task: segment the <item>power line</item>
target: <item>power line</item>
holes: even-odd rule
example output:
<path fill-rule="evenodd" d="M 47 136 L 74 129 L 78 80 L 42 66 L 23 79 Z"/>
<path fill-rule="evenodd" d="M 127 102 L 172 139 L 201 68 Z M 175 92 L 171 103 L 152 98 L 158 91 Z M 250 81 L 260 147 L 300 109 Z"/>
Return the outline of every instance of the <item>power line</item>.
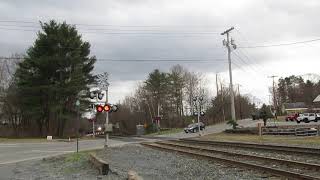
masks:
<path fill-rule="evenodd" d="M 203 31 L 198 31 L 200 30 L 194 31 L 186 31 L 186 29 L 181 30 L 175 29 L 135 29 L 122 29 L 116 28 L 118 29 L 110 28 L 93 28 L 95 29 L 89 28 L 84 28 L 80 27 L 82 28 L 76 28 L 80 30 L 97 31 L 113 31 L 120 32 L 118 31 L 129 32 L 145 32 L 143 33 L 149 32 L 153 32 L 160 33 L 158 32 L 165 33 L 183 33 L 202 34 L 200 33 L 208 34 L 212 34 L 214 33 L 219 34 L 218 32 L 214 31 L 207 31 L 209 30 Z M 11 27 L 15 27 L 10 29 L 18 28 L 34 28 L 32 29 L 27 29 L 30 30 L 38 30 L 42 27 L 39 25 L 22 25 L 8 24 L 10 25 L 4 24 L 6 25 L 0 24 L 1 29 L 2 28 Z M 16 29 L 18 30 L 20 29 Z"/>
<path fill-rule="evenodd" d="M 249 68 L 253 71 L 255 72 L 259 72 L 261 71 L 254 69 L 256 68 L 252 68 L 254 67 L 252 66 L 248 63 L 241 57 L 236 53 L 234 51 L 233 53 L 238 60 L 240 61 Z"/>
<path fill-rule="evenodd" d="M 118 62 L 180 62 L 197 63 L 205 63 L 222 62 L 226 62 L 226 59 L 190 59 L 115 59 L 101 58 L 97 58 L 97 61 L 101 61 Z M 0 57 L 0 60 L 4 60 L 19 59 L 24 59 L 26 58 L 16 57 Z"/>
<path fill-rule="evenodd" d="M 245 52 L 247 51 L 242 51 L 240 48 L 239 50 L 240 54 L 242 54 L 249 62 L 250 63 L 255 65 L 253 66 L 256 66 L 259 70 L 264 71 L 266 71 L 265 68 L 258 63 L 249 56 L 249 53 Z M 244 50 L 246 49 L 242 49 Z"/>
<path fill-rule="evenodd" d="M 260 81 L 256 76 L 256 74 L 251 71 L 249 71 L 245 69 L 244 68 L 244 67 L 238 64 L 234 61 L 233 60 L 232 65 L 233 65 L 240 70 L 246 73 L 251 73 L 252 74 L 251 78 L 252 76 L 255 80 Z"/>
<path fill-rule="evenodd" d="M 268 45 L 264 45 L 248 46 L 244 46 L 238 48 L 266 48 L 271 47 L 286 46 L 294 45 L 299 44 L 309 43 L 317 41 L 320 41 L 320 38 L 316 38 L 316 39 L 307 40 L 303 41 L 292 42 L 288 43 L 272 44 Z"/>
<path fill-rule="evenodd" d="M 248 63 L 254 64 L 258 67 L 262 69 L 262 71 L 265 71 L 264 67 L 262 66 L 254 60 L 253 61 L 253 57 L 252 59 L 250 55 L 249 57 L 249 53 L 245 50 L 247 49 L 239 49 L 238 51 L 250 62 Z M 247 36 L 246 36 L 241 32 L 237 29 L 236 30 L 236 31 L 240 36 L 242 39 L 246 41 L 246 43 L 250 44 L 249 40 L 248 40 Z"/>
<path fill-rule="evenodd" d="M 144 36 L 150 36 L 169 37 L 203 37 L 207 38 L 207 36 L 212 36 L 219 35 L 218 33 L 214 32 L 114 32 L 108 31 L 110 32 L 96 31 L 82 31 L 81 29 L 77 29 L 80 34 L 95 34 L 114 35 L 127 35 L 131 36 L 134 35 L 138 35 L 139 37 Z M 37 32 L 42 30 L 40 29 L 28 29 L 8 28 L 4 28 L 0 27 L 0 30 L 15 31 L 20 31 Z"/>
<path fill-rule="evenodd" d="M 72 25 L 86 26 L 95 27 L 99 26 L 114 27 L 142 27 L 149 28 L 170 27 L 174 28 L 178 27 L 182 27 L 205 28 L 215 28 L 222 29 L 223 27 L 212 26 L 208 25 L 125 25 L 107 24 L 94 24 L 76 23 L 68 23 Z M 34 24 L 38 25 L 41 20 L 39 21 L 29 21 L 11 20 L 0 20 L 0 23 L 13 23 L 30 24 Z"/>

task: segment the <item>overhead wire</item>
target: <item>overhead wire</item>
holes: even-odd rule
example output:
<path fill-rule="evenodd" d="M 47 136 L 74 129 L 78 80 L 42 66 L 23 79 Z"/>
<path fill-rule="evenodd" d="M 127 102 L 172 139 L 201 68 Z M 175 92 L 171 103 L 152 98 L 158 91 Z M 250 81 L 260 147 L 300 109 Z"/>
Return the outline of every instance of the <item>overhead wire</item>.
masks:
<path fill-rule="evenodd" d="M 247 46 L 237 47 L 240 48 L 248 48 L 246 49 L 255 48 L 265 48 L 274 47 L 285 46 L 289 46 L 299 44 L 311 43 L 312 42 L 320 41 L 320 38 L 317 38 L 308 40 L 302 41 L 300 41 L 285 43 L 274 44 L 264 45 Z"/>
<path fill-rule="evenodd" d="M 162 27 L 171 28 L 183 27 L 194 28 L 209 28 L 222 29 L 225 27 L 220 27 L 208 25 L 186 25 L 182 24 L 168 25 L 125 25 L 107 24 L 94 24 L 76 23 L 68 23 L 68 24 L 81 26 L 96 27 L 104 27 L 102 26 L 109 27 L 130 27 L 137 28 L 135 27 L 153 28 L 164 28 Z M 39 22 L 42 20 L 38 21 L 30 21 L 12 20 L 0 20 L 0 23 L 19 24 L 19 23 L 24 24 L 32 24 L 39 25 Z"/>
<path fill-rule="evenodd" d="M 235 57 L 247 67 L 249 68 L 247 69 L 250 69 L 255 72 L 260 73 L 260 71 L 255 69 L 255 68 L 248 63 L 240 56 L 235 52 L 231 53 L 236 56 Z"/>
<path fill-rule="evenodd" d="M 257 67 L 263 71 L 265 71 L 265 68 L 258 63 L 254 60 L 253 61 L 253 57 L 252 59 L 250 55 L 249 57 L 249 53 L 245 50 L 247 49 L 240 49 L 242 48 L 236 50 L 240 52 L 240 54 L 242 54 L 249 62 L 250 63 L 256 65 Z M 246 40 L 246 43 L 250 44 L 248 38 L 241 32 L 237 29 L 234 30 L 238 33 L 239 36 L 240 34 L 240 38 L 242 38 L 245 42 Z"/>
<path fill-rule="evenodd" d="M 146 59 L 120 59 L 102 58 L 96 58 L 98 62 L 99 61 L 117 62 L 180 62 L 197 63 L 210 63 L 223 62 L 227 62 L 227 60 L 225 59 L 188 59 L 167 59 L 163 58 L 153 59 L 154 58 Z M 24 59 L 26 58 L 20 57 L 0 57 L 0 60 L 20 59 Z"/>

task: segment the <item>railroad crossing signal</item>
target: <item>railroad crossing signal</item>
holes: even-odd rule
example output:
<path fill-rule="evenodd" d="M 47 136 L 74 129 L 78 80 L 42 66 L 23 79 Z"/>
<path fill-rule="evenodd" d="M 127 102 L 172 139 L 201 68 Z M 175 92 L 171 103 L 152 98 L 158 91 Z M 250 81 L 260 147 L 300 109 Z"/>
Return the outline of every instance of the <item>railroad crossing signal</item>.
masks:
<path fill-rule="evenodd" d="M 91 103 L 103 103 L 107 101 L 106 94 L 107 94 L 106 90 L 101 90 L 97 88 L 91 88 L 89 94 L 90 99 L 89 99 Z"/>
<path fill-rule="evenodd" d="M 111 109 L 110 105 L 106 104 L 103 108 L 104 111 L 109 112 Z"/>
<path fill-rule="evenodd" d="M 118 106 L 116 105 L 106 104 L 104 105 L 96 105 L 96 108 L 97 112 L 104 112 L 102 111 L 109 112 L 116 112 L 118 110 Z"/>
<path fill-rule="evenodd" d="M 102 112 L 104 109 L 104 107 L 100 105 L 97 105 L 96 108 L 97 112 Z"/>

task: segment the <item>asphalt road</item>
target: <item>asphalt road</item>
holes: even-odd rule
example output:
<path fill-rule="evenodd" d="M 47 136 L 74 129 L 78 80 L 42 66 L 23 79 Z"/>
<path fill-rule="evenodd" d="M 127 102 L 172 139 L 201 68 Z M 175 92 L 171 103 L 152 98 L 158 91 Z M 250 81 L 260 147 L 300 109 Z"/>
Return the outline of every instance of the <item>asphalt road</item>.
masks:
<path fill-rule="evenodd" d="M 16 163 L 41 159 L 47 157 L 59 155 L 76 151 L 76 141 L 66 142 L 53 141 L 51 142 L 27 143 L 0 143 L 0 180 L 5 179 L 10 179 L 14 172 L 15 166 L 16 168 Z M 129 138 L 122 137 L 120 138 L 109 139 L 109 147 L 119 146 L 132 143 L 138 143 L 144 141 L 152 141 L 152 139 L 148 139 L 138 138 L 133 137 Z M 104 139 L 97 139 L 95 140 L 83 140 L 79 141 L 79 151 L 101 148 L 103 148 L 104 144 Z"/>
<path fill-rule="evenodd" d="M 201 135 L 205 135 L 213 133 L 219 133 L 224 131 L 225 129 L 230 128 L 230 125 L 227 125 L 224 121 L 224 123 L 217 124 L 212 126 L 208 126 L 204 129 L 206 130 L 201 131 Z M 168 137 L 175 138 L 188 138 L 195 137 L 199 136 L 199 133 L 189 133 L 182 132 L 178 133 L 172 134 L 159 135 L 155 137 L 161 137 L 170 138 Z M 244 120 L 239 120 L 236 122 L 240 125 L 238 126 L 249 127 L 256 127 L 257 125 L 257 123 L 262 122 L 261 120 L 257 121 L 253 121 L 252 119 L 242 119 Z"/>
<path fill-rule="evenodd" d="M 53 141 L 51 142 L 27 143 L 0 143 L 0 165 L 9 164 L 29 160 L 38 159 L 46 157 L 51 156 L 67 153 L 74 152 L 76 151 L 76 141 L 68 142 L 61 142 Z M 101 148 L 103 148 L 104 144 L 104 139 L 99 139 L 93 140 L 83 140 L 79 141 L 79 147 L 80 151 Z M 145 140 L 141 138 L 118 138 L 114 139 L 109 139 L 109 146 L 120 146 L 125 144 L 141 142 Z"/>
<path fill-rule="evenodd" d="M 26 161 L 30 161 L 52 156 L 68 153 L 76 151 L 76 141 L 68 142 L 50 141 L 52 142 L 26 143 L 0 143 L 0 179 L 10 179 L 10 178 L 14 172 L 15 164 L 21 162 Z M 109 144 L 110 147 L 123 145 L 133 143 L 139 143 L 145 141 L 152 141 L 168 139 L 177 138 L 182 138 L 193 137 L 198 136 L 198 133 L 188 133 L 180 132 L 180 133 L 140 138 L 142 137 L 118 137 L 110 139 Z M 104 144 L 104 139 L 96 139 L 94 140 L 83 140 L 79 141 L 79 147 L 80 151 L 101 148 L 103 148 Z M 225 129 L 231 127 L 223 123 L 212 126 L 208 126 L 202 133 L 203 135 L 212 133 L 216 133 L 221 132 Z M 260 121 L 254 121 L 247 119 L 245 120 L 238 121 L 238 125 L 239 124 L 246 127 L 251 126 L 255 126 Z"/>
<path fill-rule="evenodd" d="M 65 142 L 53 141 L 51 142 L 27 143 L 0 143 L 0 169 L 3 165 L 15 163 L 28 160 L 39 159 L 46 157 L 67 153 L 74 152 L 76 151 L 76 141 L 69 142 Z M 191 133 L 187 134 L 183 132 L 173 134 L 161 135 L 150 137 L 141 138 L 139 137 L 121 137 L 111 138 L 109 141 L 109 146 L 119 146 L 132 143 L 137 143 L 145 141 L 152 141 L 173 138 L 182 138 L 193 137 L 198 136 L 198 133 Z M 92 149 L 103 148 L 104 144 L 104 139 L 100 139 L 93 140 L 83 140 L 79 141 L 79 150 L 88 150 Z M 203 136 L 205 134 L 222 132 L 222 131 L 230 126 L 223 123 L 212 126 L 206 127 L 206 130 L 202 132 Z M 239 124 L 245 126 L 256 126 L 257 121 L 256 122 L 248 119 L 244 120 L 238 121 Z"/>

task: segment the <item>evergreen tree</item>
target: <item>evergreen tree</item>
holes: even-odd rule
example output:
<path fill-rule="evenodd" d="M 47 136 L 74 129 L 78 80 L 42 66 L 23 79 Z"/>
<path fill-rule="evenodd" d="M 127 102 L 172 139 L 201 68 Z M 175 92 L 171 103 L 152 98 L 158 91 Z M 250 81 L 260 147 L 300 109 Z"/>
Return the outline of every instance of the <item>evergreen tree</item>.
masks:
<path fill-rule="evenodd" d="M 80 91 L 85 90 L 88 84 L 94 82 L 94 77 L 91 73 L 94 67 L 96 57 L 89 57 L 90 51 L 90 44 L 83 41 L 75 26 L 72 26 L 65 23 L 58 23 L 52 20 L 48 23 L 44 23 L 40 22 L 42 31 L 38 32 L 37 37 L 32 47 L 28 49 L 27 54 L 24 61 L 20 63 L 15 76 L 21 100 L 21 105 L 26 112 L 38 123 L 40 133 L 44 132 L 41 128 L 45 127 L 47 132 L 51 129 L 55 131 L 56 135 L 62 136 L 64 128 L 65 122 L 74 115 L 74 105 Z M 48 127 L 52 125 L 54 127 Z"/>
<path fill-rule="evenodd" d="M 259 114 L 260 118 L 262 118 L 264 123 L 264 127 L 265 125 L 266 127 L 267 121 L 269 118 L 273 118 L 273 116 L 270 109 L 270 106 L 268 106 L 265 104 L 264 103 L 260 109 Z"/>

